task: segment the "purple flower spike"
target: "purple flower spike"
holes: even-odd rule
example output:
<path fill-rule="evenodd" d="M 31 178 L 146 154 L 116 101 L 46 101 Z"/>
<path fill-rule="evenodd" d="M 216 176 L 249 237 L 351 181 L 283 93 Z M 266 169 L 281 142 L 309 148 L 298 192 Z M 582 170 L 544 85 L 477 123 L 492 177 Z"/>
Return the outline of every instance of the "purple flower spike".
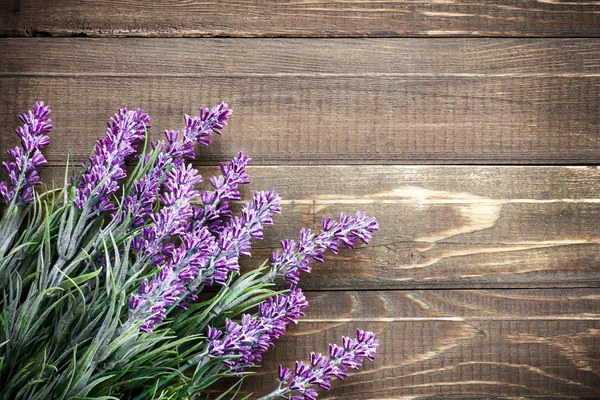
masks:
<path fill-rule="evenodd" d="M 281 214 L 281 200 L 277 194 L 273 189 L 267 192 L 263 191 L 258 191 L 254 192 L 253 200 L 251 204 L 245 204 L 242 208 L 242 218 L 247 225 L 247 227 L 250 237 L 257 239 L 263 239 L 263 225 L 273 224 L 273 214 Z"/>
<path fill-rule="evenodd" d="M 315 400 L 318 394 L 313 386 L 318 386 L 326 390 L 331 389 L 331 379 L 336 378 L 342 380 L 346 377 L 348 369 L 361 369 L 364 358 L 373 362 L 378 343 L 373 333 L 357 330 L 357 338 L 342 337 L 342 346 L 335 344 L 329 344 L 329 357 L 315 353 L 310 353 L 310 365 L 305 364 L 301 361 L 297 361 L 293 371 L 280 365 L 279 370 L 279 380 L 288 387 L 278 392 L 282 394 L 289 395 L 288 400 Z"/>
<path fill-rule="evenodd" d="M 190 226 L 189 219 L 192 215 L 192 207 L 189 202 L 201 194 L 193 187 L 202 181 L 197 170 L 190 165 L 186 166 L 182 164 L 177 166 L 167 173 L 162 186 L 164 190 L 159 198 L 163 207 L 157 212 L 151 215 L 152 224 L 142 229 L 142 236 L 135 238 L 132 245 L 133 249 L 144 254 L 149 257 L 153 257 L 156 265 L 164 262 L 163 257 L 169 253 L 170 245 L 162 242 L 172 236 L 181 236 L 188 232 Z"/>
<path fill-rule="evenodd" d="M 356 216 L 354 218 L 348 215 L 341 213 L 339 222 L 329 218 L 323 217 L 322 223 L 323 233 L 327 233 L 327 235 L 321 235 L 315 239 L 317 246 L 324 247 L 337 254 L 339 242 L 341 242 L 348 248 L 353 248 L 357 237 L 366 244 L 372 237 L 372 233 L 380 229 L 376 220 L 357 210 Z"/>
<path fill-rule="evenodd" d="M 221 135 L 221 130 L 225 125 L 232 112 L 224 102 L 210 110 L 202 108 L 198 117 L 185 116 L 186 127 L 182 133 L 178 131 L 165 131 L 166 141 L 160 141 L 152 143 L 152 148 L 160 151 L 153 164 L 148 170 L 144 176 L 135 181 L 133 193 L 125 198 L 123 212 L 121 216 L 121 221 L 125 220 L 127 213 L 133 217 L 132 227 L 140 227 L 146 223 L 145 218 L 152 214 L 152 207 L 156 199 L 162 182 L 165 178 L 165 174 L 173 165 L 177 166 L 183 164 L 185 158 L 195 158 L 194 147 L 195 142 L 205 145 L 209 144 L 208 138 L 212 132 Z M 144 162 L 148 163 L 148 155 Z"/>
<path fill-rule="evenodd" d="M 114 210 L 114 205 L 110 199 L 110 195 L 118 190 L 118 181 L 126 176 L 125 169 L 125 160 L 135 154 L 139 142 L 143 140 L 146 130 L 150 128 L 150 117 L 140 109 L 131 112 L 124 108 L 119 110 L 109 122 L 106 137 L 98 141 L 93 154 L 85 165 L 83 170 L 76 182 L 76 192 L 74 202 L 79 209 L 83 209 L 89 201 L 92 212 L 98 212 Z"/>
<path fill-rule="evenodd" d="M 212 233 L 216 233 L 221 231 L 223 227 L 223 219 L 233 216 L 229 206 L 229 200 L 241 200 L 241 195 L 239 189 L 239 185 L 251 183 L 245 169 L 252 159 L 240 152 L 233 160 L 224 164 L 220 164 L 221 170 L 223 175 L 209 179 L 215 191 L 205 191 L 201 194 L 204 207 L 199 207 L 194 209 L 194 222 L 195 226 L 208 226 Z"/>
<path fill-rule="evenodd" d="M 280 197 L 272 190 L 267 192 L 261 191 L 255 192 L 251 203 L 244 204 L 242 208 L 242 218 L 236 217 L 230 220 L 218 234 L 217 239 L 220 250 L 211 257 L 208 267 L 202 272 L 190 288 L 193 294 L 201 284 L 210 285 L 216 283 L 224 285 L 229 273 L 240 271 L 238 262 L 241 255 L 250 257 L 251 239 L 263 239 L 263 225 L 273 223 L 272 216 L 281 212 Z"/>
<path fill-rule="evenodd" d="M 297 323 L 297 319 L 305 314 L 302 311 L 308 304 L 302 292 L 299 288 L 292 287 L 289 293 L 273 296 L 259 305 L 258 315 L 254 318 L 248 314 L 243 314 L 241 324 L 227 319 L 225 333 L 213 328 L 208 327 L 209 354 L 213 357 L 239 355 L 239 357 L 223 360 L 223 364 L 228 368 L 230 372 L 241 373 L 245 368 L 253 366 L 261 362 L 263 353 L 270 347 L 274 346 L 273 341 L 280 337 L 284 334 L 289 323 Z"/>
<path fill-rule="evenodd" d="M 353 248 L 357 238 L 366 243 L 372 238 L 371 234 L 379 230 L 377 221 L 358 210 L 354 218 L 341 212 L 340 220 L 336 221 L 329 218 L 323 218 L 322 224 L 323 230 L 316 238 L 310 229 L 302 229 L 300 233 L 300 240 L 298 244 L 293 240 L 285 240 L 281 242 L 282 250 L 272 254 L 272 265 L 270 274 L 272 279 L 283 278 L 294 284 L 298 284 L 300 272 L 311 272 L 311 259 L 320 262 L 324 262 L 324 253 L 327 248 L 336 254 L 339 250 L 339 242 L 343 243 L 347 248 Z"/>
<path fill-rule="evenodd" d="M 145 218 L 153 213 L 153 207 L 156 201 L 162 177 L 164 172 L 158 169 L 150 171 L 155 173 L 148 173 L 138 180 L 133 182 L 134 194 L 125 198 L 123 204 L 123 209 L 120 221 L 124 222 L 128 214 L 133 219 L 131 224 L 133 228 L 139 228 L 145 224 Z"/>
<path fill-rule="evenodd" d="M 170 154 L 176 163 L 182 162 L 183 158 L 195 158 L 194 145 L 196 142 L 203 146 L 208 146 L 210 143 L 210 135 L 213 133 L 221 135 L 221 131 L 226 124 L 232 112 L 224 102 L 210 109 L 206 108 L 201 108 L 198 117 L 191 117 L 185 114 L 185 128 L 182 133 L 178 131 L 166 131 L 165 134 L 168 144 L 165 151 Z"/>
<path fill-rule="evenodd" d="M 34 102 L 32 110 L 20 115 L 23 125 L 16 128 L 15 133 L 21 138 L 21 146 L 17 146 L 8 152 L 13 161 L 2 163 L 9 176 L 10 184 L 6 182 L 0 182 L 0 193 L 6 203 L 10 203 L 15 198 L 15 204 L 27 204 L 33 202 L 33 186 L 40 184 L 39 179 L 38 168 L 48 162 L 40 151 L 50 144 L 49 137 L 45 134 L 50 132 L 52 128 L 51 121 L 48 117 L 51 109 L 42 102 Z"/>
<path fill-rule="evenodd" d="M 187 289 L 187 284 L 197 277 L 201 269 L 206 266 L 208 257 L 216 251 L 216 243 L 214 238 L 207 229 L 203 228 L 197 231 L 187 232 L 182 238 L 182 243 L 177 247 L 172 248 L 169 253 L 170 257 L 158 272 L 149 280 L 142 280 L 138 294 L 133 294 L 128 301 L 128 306 L 130 310 L 129 323 L 134 323 L 138 321 L 144 321 L 140 328 L 142 332 L 150 333 L 154 330 L 157 324 L 162 323 L 166 316 L 167 308 L 180 301 Z M 185 304 L 179 304 L 184 308 Z"/>
<path fill-rule="evenodd" d="M 207 108 L 200 108 L 199 118 L 192 118 L 186 115 L 186 129 L 184 133 L 191 137 L 203 146 L 208 146 L 210 143 L 209 137 L 211 132 L 221 136 L 221 131 L 225 126 L 232 112 L 226 103 L 222 102 L 222 103 L 214 107 L 210 110 Z"/>

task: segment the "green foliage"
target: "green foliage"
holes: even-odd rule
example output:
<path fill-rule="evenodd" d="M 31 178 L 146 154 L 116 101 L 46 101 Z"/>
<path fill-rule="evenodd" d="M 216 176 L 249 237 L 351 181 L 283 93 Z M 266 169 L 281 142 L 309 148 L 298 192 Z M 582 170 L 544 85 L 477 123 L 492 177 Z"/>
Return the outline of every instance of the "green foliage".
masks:
<path fill-rule="evenodd" d="M 263 238 L 263 225 L 272 224 L 272 216 L 281 212 L 281 200 L 275 191 L 255 191 L 251 201 L 242 207 L 241 217 L 233 217 L 228 202 L 242 198 L 237 186 L 250 182 L 245 169 L 251 159 L 240 152 L 233 160 L 221 165 L 222 176 L 211 178 L 212 190 L 200 193 L 194 186 L 202 182 L 197 171 L 184 161 L 194 156 L 194 144 L 208 144 L 210 133 L 220 134 L 231 113 L 224 102 L 210 110 L 202 108 L 198 118 L 186 116 L 185 131 L 166 131 L 166 140 L 147 144 L 148 114 L 122 109 L 110 120 L 106 137 L 98 141 L 91 157 L 77 174 L 68 166 L 60 190 L 54 184 L 37 193 L 32 188 L 40 183 L 36 168 L 46 163 L 40 151 L 49 144 L 49 108 L 38 102 L 30 112 L 20 115 L 24 125 L 16 130 L 22 144 L 9 152 L 13 160 L 4 164 L 10 180 L 0 183 L 0 195 L 7 203 L 0 217 L 0 400 L 151 399 L 178 400 L 209 399 L 212 385 L 223 378 L 235 377 L 236 383 L 219 395 L 217 399 L 237 398 L 242 380 L 260 360 L 260 354 L 285 332 L 287 323 L 296 322 L 307 302 L 297 285 L 300 272 L 309 272 L 311 259 L 322 262 L 327 249 L 337 253 L 340 243 L 351 249 L 358 240 L 366 243 L 379 228 L 375 219 L 357 211 L 355 218 L 342 213 L 338 222 L 324 217 L 320 235 L 302 229 L 299 242 L 283 240 L 282 250 L 256 269 L 240 275 L 238 257 L 250 255 L 250 240 Z M 292 286 L 287 294 L 275 289 L 273 282 L 281 279 Z M 296 389 L 284 388 L 273 392 L 264 399 L 271 399 Z M 125 160 L 139 160 L 128 175 Z M 204 291 L 204 284 L 214 285 L 211 292 Z M 203 201 L 200 207 L 190 205 L 196 199 Z M 375 344 L 373 334 L 361 334 Z M 136 154 L 143 137 L 143 152 Z M 242 324 L 233 321 L 242 314 Z"/>
<path fill-rule="evenodd" d="M 206 326 L 222 327 L 226 317 L 233 318 L 254 308 L 258 303 L 278 293 L 270 288 L 272 284 L 265 279 L 266 264 L 241 276 L 230 278 L 229 284 L 184 310 L 171 306 L 167 320 L 150 335 L 139 331 L 140 323 L 127 326 L 127 298 L 139 288 L 139 282 L 153 272 L 147 264 L 140 266 L 140 262 L 130 255 L 131 238 L 140 231 L 130 227 L 130 217 L 123 223 L 100 216 L 89 215 L 74 206 L 68 183 L 72 176 L 67 168 L 62 189 L 48 188 L 37 196 L 32 204 L 25 206 L 10 204 L 1 211 L 0 230 L 2 241 L 0 248 L 0 399 L 15 400 L 159 399 L 164 400 L 209 398 L 208 390 L 217 380 L 230 375 L 222 365 L 223 358 L 207 357 Z M 123 186 L 124 194 L 132 190 L 131 182 L 145 173 L 148 164 L 138 163 Z M 216 399 L 232 399 L 237 396 L 243 377 L 237 375 L 238 381 Z M 152 160 L 159 154 L 155 149 L 149 154 Z"/>

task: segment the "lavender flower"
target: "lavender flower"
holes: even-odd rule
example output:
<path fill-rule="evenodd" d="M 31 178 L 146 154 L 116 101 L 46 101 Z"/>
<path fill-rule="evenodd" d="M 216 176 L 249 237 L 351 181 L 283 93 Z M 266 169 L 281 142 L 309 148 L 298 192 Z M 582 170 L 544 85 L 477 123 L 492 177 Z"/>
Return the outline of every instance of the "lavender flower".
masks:
<path fill-rule="evenodd" d="M 165 150 L 174 160 L 175 163 L 180 163 L 185 158 L 195 158 L 194 145 L 196 142 L 203 146 L 208 146 L 210 143 L 210 136 L 212 132 L 221 136 L 221 132 L 232 112 L 226 103 L 223 102 L 210 110 L 207 108 L 201 108 L 198 117 L 191 117 L 185 114 L 185 120 L 186 126 L 183 132 L 175 131 L 165 131 L 168 144 Z"/>
<path fill-rule="evenodd" d="M 123 209 L 120 218 L 120 222 L 123 223 L 129 215 L 132 219 L 131 224 L 132 228 L 138 228 L 146 224 L 145 218 L 153 213 L 153 207 L 157 198 L 165 172 L 163 168 L 153 168 L 139 179 L 133 182 L 133 194 L 126 197 L 123 202 Z M 159 154 L 159 158 L 163 154 Z"/>
<path fill-rule="evenodd" d="M 349 248 L 353 248 L 357 238 L 366 243 L 372 238 L 371 234 L 379 230 L 377 221 L 358 210 L 354 218 L 341 212 L 340 221 L 324 217 L 322 221 L 322 231 L 316 238 L 310 229 L 302 229 L 300 233 L 300 240 L 298 244 L 293 240 L 283 240 L 281 244 L 283 249 L 272 254 L 272 266 L 269 277 L 273 280 L 282 277 L 294 284 L 298 283 L 300 272 L 311 272 L 310 264 L 312 259 L 322 263 L 324 259 L 324 253 L 326 249 L 338 254 L 340 242 Z"/>
<path fill-rule="evenodd" d="M 221 130 L 225 125 L 232 112 L 224 102 L 212 108 L 212 110 L 201 108 L 198 118 L 185 115 L 186 126 L 183 133 L 176 131 L 165 131 L 166 141 L 160 141 L 152 143 L 152 148 L 158 150 L 158 154 L 144 176 L 134 181 L 133 186 L 133 193 L 125 198 L 121 221 L 124 221 L 128 214 L 133 217 L 132 227 L 139 227 L 145 224 L 144 218 L 152 214 L 152 207 L 155 201 L 166 173 L 174 165 L 179 165 L 183 163 L 184 158 L 195 158 L 194 146 L 196 142 L 206 146 L 210 143 L 209 138 L 211 133 L 221 134 Z M 146 155 L 144 163 L 150 162 L 150 156 Z"/>
<path fill-rule="evenodd" d="M 148 257 L 152 257 L 155 264 L 161 264 L 164 260 L 164 255 L 169 253 L 172 244 L 163 243 L 165 239 L 174 236 L 181 236 L 190 230 L 189 219 L 192 215 L 192 207 L 189 202 L 201 194 L 193 186 L 201 182 L 201 177 L 197 175 L 198 171 L 190 165 L 186 166 L 181 163 L 167 173 L 163 183 L 164 191 L 159 197 L 161 203 L 163 207 L 151 216 L 152 224 L 142 229 L 142 235 L 133 240 L 132 248 Z"/>
<path fill-rule="evenodd" d="M 255 318 L 248 314 L 243 314 L 241 324 L 226 319 L 225 333 L 209 326 L 208 337 L 209 342 L 208 353 L 211 357 L 230 356 L 239 356 L 234 358 L 224 358 L 223 363 L 230 372 L 239 373 L 245 369 L 261 362 L 263 353 L 270 347 L 274 346 L 273 341 L 280 337 L 284 334 L 289 323 L 297 323 L 297 319 L 305 314 L 302 311 L 308 304 L 302 292 L 299 288 L 292 287 L 288 293 L 278 295 L 263 302 L 259 306 L 258 314 Z"/>
<path fill-rule="evenodd" d="M 192 186 L 200 181 L 195 169 L 179 165 L 167 174 L 166 186 L 168 190 L 159 197 L 164 207 L 152 217 L 155 224 L 142 229 L 142 237 L 135 238 L 132 247 L 150 257 L 154 263 L 161 266 L 159 273 L 152 278 L 151 282 L 142 281 L 138 295 L 131 296 L 129 303 L 131 324 L 140 319 L 146 320 L 140 329 L 148 333 L 152 332 L 157 324 L 164 320 L 166 308 L 176 303 L 185 308 L 189 302 L 196 300 L 195 292 L 199 285 L 216 283 L 225 284 L 228 274 L 239 270 L 238 260 L 240 255 L 250 256 L 250 238 L 262 238 L 262 225 L 272 223 L 272 214 L 281 212 L 280 199 L 274 191 L 264 192 L 255 192 L 252 203 L 242 206 L 242 218 L 234 218 L 221 233 L 216 240 L 205 227 L 197 226 L 189 230 L 189 219 L 192 214 L 189 200 L 199 195 Z M 164 239 L 173 236 L 181 236 L 185 245 L 176 249 L 172 243 L 162 243 Z"/>
<path fill-rule="evenodd" d="M 342 380 L 346 377 L 348 368 L 357 369 L 361 368 L 364 358 L 373 361 L 378 343 L 373 332 L 367 332 L 357 329 L 357 338 L 342 337 L 343 345 L 329 344 L 329 357 L 314 353 L 310 354 L 310 365 L 306 365 L 301 361 L 296 362 L 294 371 L 279 365 L 279 378 L 282 384 L 280 388 L 274 392 L 281 397 L 289 395 L 288 400 L 315 400 L 318 394 L 313 386 L 318 386 L 326 390 L 331 389 L 331 379 L 336 378 Z"/>
<path fill-rule="evenodd" d="M 189 288 L 193 294 L 201 284 L 211 285 L 215 283 L 224 284 L 229 273 L 239 271 L 239 255 L 250 257 L 251 239 L 263 239 L 263 225 L 273 224 L 272 215 L 281 213 L 280 198 L 274 190 L 267 191 L 254 191 L 253 202 L 244 204 L 242 208 L 242 218 L 236 217 L 227 223 L 217 237 L 218 246 L 219 250 L 211 258 L 208 265 Z"/>
<path fill-rule="evenodd" d="M 241 196 L 238 185 L 250 183 L 249 178 L 245 170 L 251 160 L 252 159 L 241 152 L 233 159 L 225 164 L 221 163 L 220 167 L 223 175 L 209 179 L 215 191 L 211 191 L 207 190 L 202 192 L 201 196 L 204 206 L 195 208 L 193 217 L 195 226 L 203 226 L 208 225 L 210 231 L 214 233 L 220 232 L 224 226 L 223 219 L 232 217 L 232 213 L 229 206 L 229 200 L 241 200 Z"/>
<path fill-rule="evenodd" d="M 146 279 L 141 282 L 138 294 L 133 294 L 128 301 L 128 306 L 130 310 L 129 325 L 138 321 L 144 321 L 140 328 L 142 332 L 150 333 L 154 330 L 157 324 L 162 323 L 166 316 L 167 308 L 178 302 L 187 289 L 186 284 L 196 278 L 201 268 L 205 267 L 208 257 L 215 252 L 216 244 L 215 239 L 206 228 L 192 232 L 188 232 L 183 236 L 181 245 L 172 249 L 168 261 L 161 267 L 160 271 L 151 278 L 150 282 Z"/>
<path fill-rule="evenodd" d="M 27 204 L 33 202 L 33 186 L 40 184 L 37 168 L 47 163 L 46 158 L 42 155 L 41 150 L 50 144 L 49 137 L 45 134 L 50 132 L 52 128 L 51 121 L 48 117 L 51 109 L 42 102 L 34 102 L 32 110 L 20 115 L 23 125 L 16 128 L 15 133 L 21 138 L 21 145 L 8 151 L 13 161 L 2 163 L 9 176 L 10 184 L 6 182 L 0 182 L 0 194 L 8 204 L 14 199 L 16 204 Z"/>
<path fill-rule="evenodd" d="M 144 138 L 146 129 L 150 129 L 149 116 L 140 109 L 136 111 L 128 111 L 124 108 L 119 110 L 109 122 L 106 137 L 98 141 L 93 154 L 85 165 L 81 174 L 77 179 L 74 203 L 79 209 L 83 209 L 88 203 L 91 211 L 97 213 L 116 209 L 108 196 L 118 190 L 118 181 L 126 176 L 125 167 L 125 160 L 136 152 L 138 143 Z"/>

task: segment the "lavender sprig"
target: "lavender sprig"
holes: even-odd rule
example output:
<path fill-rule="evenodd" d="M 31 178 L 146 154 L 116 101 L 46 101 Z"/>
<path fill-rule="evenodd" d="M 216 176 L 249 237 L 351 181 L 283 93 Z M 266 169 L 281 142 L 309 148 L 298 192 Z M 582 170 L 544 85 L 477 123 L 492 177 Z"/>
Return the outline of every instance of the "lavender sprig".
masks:
<path fill-rule="evenodd" d="M 133 193 L 124 198 L 124 207 L 120 220 L 124 221 L 128 213 L 133 219 L 132 227 L 139 227 L 145 224 L 144 218 L 152 214 L 152 207 L 155 201 L 167 171 L 174 166 L 181 165 L 186 158 L 191 159 L 195 158 L 194 146 L 196 142 L 207 147 L 210 143 L 209 137 L 213 133 L 221 135 L 221 130 L 226 124 L 233 111 L 223 102 L 210 110 L 206 108 L 201 108 L 198 117 L 192 117 L 185 115 L 186 126 L 182 132 L 176 131 L 165 131 L 166 141 L 164 140 L 152 143 L 152 148 L 158 153 L 144 175 L 133 182 Z M 152 158 L 148 154 L 143 163 L 150 163 Z"/>
<path fill-rule="evenodd" d="M 192 215 L 192 208 L 190 201 L 199 196 L 199 192 L 193 187 L 202 181 L 197 170 L 190 165 L 186 166 L 181 163 L 167 173 L 163 185 L 164 191 L 159 197 L 162 207 L 159 211 L 151 215 L 152 224 L 142 229 L 142 235 L 133 239 L 132 249 L 140 253 L 140 260 L 144 260 L 148 257 L 152 258 L 154 264 L 158 265 L 164 262 L 165 258 L 172 248 L 172 243 L 164 243 L 165 239 L 175 236 L 183 236 L 189 229 L 189 219 Z"/>
<path fill-rule="evenodd" d="M 125 167 L 125 160 L 136 152 L 138 143 L 144 138 L 146 130 L 150 128 L 150 117 L 140 109 L 129 111 L 124 108 L 119 110 L 109 122 L 106 137 L 98 141 L 93 154 L 85 165 L 83 170 L 76 180 L 76 189 L 74 203 L 81 211 L 87 206 L 92 214 L 107 211 L 113 211 L 115 207 L 109 196 L 118 190 L 118 181 L 126 176 Z"/>
<path fill-rule="evenodd" d="M 210 135 L 214 133 L 221 136 L 221 131 L 226 124 L 232 112 L 226 103 L 223 102 L 209 110 L 208 108 L 200 108 L 199 117 L 191 117 L 185 114 L 185 120 L 186 126 L 183 132 L 175 131 L 165 131 L 168 144 L 164 151 L 171 156 L 176 164 L 181 163 L 184 158 L 192 159 L 195 158 L 194 145 L 196 142 L 203 146 L 208 146 L 210 143 Z"/>
<path fill-rule="evenodd" d="M 182 240 L 182 244 L 171 251 L 170 258 L 149 281 L 145 279 L 141 282 L 138 294 L 133 294 L 128 301 L 128 306 L 130 311 L 125 330 L 131 325 L 139 321 L 144 321 L 140 328 L 142 332 L 150 333 L 155 329 L 156 325 L 162 323 L 166 317 L 167 308 L 180 301 L 187 288 L 187 284 L 197 276 L 200 270 L 206 265 L 208 257 L 215 252 L 216 244 L 215 239 L 205 227 L 197 231 L 185 234 Z"/>
<path fill-rule="evenodd" d="M 145 321 L 139 330 L 150 333 L 164 320 L 166 309 L 176 303 L 182 308 L 186 308 L 188 303 L 196 300 L 197 287 L 203 284 L 225 283 L 229 274 L 239 270 L 238 260 L 240 255 L 250 256 L 250 238 L 262 238 L 262 225 L 272 223 L 272 215 L 281 211 L 279 206 L 280 200 L 274 191 L 255 193 L 252 203 L 243 205 L 241 218 L 234 218 L 215 240 L 206 227 L 195 227 L 192 231 L 188 231 L 188 220 L 191 215 L 188 196 L 193 192 L 192 180 L 179 179 L 179 188 L 162 197 L 166 207 L 161 212 L 154 225 L 144 229 L 144 238 L 134 238 L 134 247 L 146 251 L 162 269 L 149 281 L 145 280 L 141 283 L 139 293 L 131 296 L 129 303 L 130 314 L 127 326 L 141 320 Z M 183 245 L 176 248 L 172 244 L 163 244 L 156 238 L 180 235 L 183 240 Z M 177 205 L 179 200 L 183 206 L 167 210 L 170 204 Z M 196 171 L 179 166 L 173 171 Z M 183 177 L 182 173 L 177 174 L 171 171 L 169 177 Z"/>
<path fill-rule="evenodd" d="M 358 210 L 354 218 L 341 212 L 339 222 L 323 216 L 322 225 L 322 231 L 316 238 L 310 229 L 302 229 L 300 233 L 300 240 L 297 244 L 294 240 L 285 240 L 281 241 L 282 250 L 273 253 L 271 270 L 268 275 L 268 280 L 273 281 L 282 277 L 293 284 L 298 284 L 300 272 L 311 272 L 310 264 L 312 259 L 322 263 L 324 259 L 324 252 L 328 249 L 337 255 L 340 242 L 348 248 L 353 248 L 358 238 L 366 244 L 372 238 L 372 234 L 380 229 L 376 219 L 368 216 Z"/>
<path fill-rule="evenodd" d="M 206 269 L 201 272 L 190 287 L 191 296 L 188 300 L 193 301 L 194 294 L 202 284 L 209 285 L 216 283 L 224 285 L 228 275 L 239 271 L 239 256 L 245 256 L 250 257 L 251 239 L 263 239 L 263 226 L 273 223 L 272 215 L 281 213 L 280 198 L 273 190 L 269 191 L 254 191 L 252 203 L 247 203 L 242 206 L 242 218 L 236 217 L 229 221 L 219 233 L 217 238 L 219 250 L 211 258 Z"/>
<path fill-rule="evenodd" d="M 152 215 L 154 206 L 163 181 L 165 177 L 170 158 L 162 152 L 158 151 L 154 167 L 150 168 L 145 174 L 138 179 L 134 180 L 132 184 L 133 190 L 132 194 L 125 197 L 123 201 L 123 208 L 119 219 L 121 223 L 126 222 L 128 215 L 131 219 L 131 227 L 135 229 L 146 225 L 146 217 Z M 150 158 L 148 154 L 146 161 Z"/>
<path fill-rule="evenodd" d="M 309 365 L 297 360 L 293 371 L 280 365 L 279 370 L 280 387 L 268 395 L 258 400 L 268 400 L 278 398 L 287 398 L 291 400 L 315 400 L 318 394 L 314 387 L 317 386 L 329 391 L 331 387 L 331 379 L 336 378 L 342 380 L 346 378 L 348 369 L 360 369 L 365 358 L 373 362 L 376 350 L 379 344 L 372 332 L 367 332 L 357 329 L 357 338 L 342 337 L 342 346 L 335 344 L 329 344 L 329 357 L 311 352 Z"/>
<path fill-rule="evenodd" d="M 3 162 L 3 166 L 8 174 L 10 183 L 0 181 L 0 193 L 7 204 L 13 201 L 18 205 L 27 204 L 33 202 L 33 187 L 40 184 L 38 171 L 39 167 L 48 162 L 40 151 L 50 144 L 49 137 L 45 134 L 50 132 L 52 128 L 51 121 L 48 117 L 51 109 L 42 102 L 35 102 L 31 110 L 20 115 L 23 125 L 16 128 L 15 132 L 21 140 L 21 144 L 8 151 L 13 161 Z"/>
<path fill-rule="evenodd" d="M 261 303 L 256 317 L 246 314 L 242 315 L 241 323 L 236 323 L 229 319 L 226 320 L 225 333 L 209 326 L 207 335 L 209 342 L 208 353 L 209 357 L 236 356 L 235 358 L 226 358 L 222 361 L 230 373 L 240 373 L 246 368 L 253 366 L 261 362 L 263 353 L 270 347 L 274 346 L 273 342 L 284 334 L 289 323 L 297 324 L 297 319 L 305 314 L 302 311 L 308 304 L 300 288 L 292 287 L 288 293 L 277 295 Z"/>
<path fill-rule="evenodd" d="M 252 159 L 240 152 L 234 159 L 226 163 L 221 163 L 220 168 L 223 175 L 209 179 L 215 191 L 207 190 L 202 192 L 201 196 L 203 203 L 203 207 L 194 207 L 194 226 L 208 226 L 209 230 L 214 233 L 220 232 L 224 225 L 224 219 L 233 217 L 229 204 L 229 200 L 241 200 L 241 195 L 239 189 L 239 185 L 251 183 L 245 169 Z"/>

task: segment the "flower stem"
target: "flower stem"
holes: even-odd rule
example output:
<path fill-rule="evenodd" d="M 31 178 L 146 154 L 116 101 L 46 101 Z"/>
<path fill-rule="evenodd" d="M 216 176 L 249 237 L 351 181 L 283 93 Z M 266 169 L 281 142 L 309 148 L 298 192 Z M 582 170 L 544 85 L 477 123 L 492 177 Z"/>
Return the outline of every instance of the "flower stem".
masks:
<path fill-rule="evenodd" d="M 271 400 L 283 398 L 286 398 L 285 393 L 286 395 L 289 390 L 286 386 L 286 388 L 279 387 L 279 388 L 268 394 L 264 396 L 259 398 L 258 400 Z"/>

